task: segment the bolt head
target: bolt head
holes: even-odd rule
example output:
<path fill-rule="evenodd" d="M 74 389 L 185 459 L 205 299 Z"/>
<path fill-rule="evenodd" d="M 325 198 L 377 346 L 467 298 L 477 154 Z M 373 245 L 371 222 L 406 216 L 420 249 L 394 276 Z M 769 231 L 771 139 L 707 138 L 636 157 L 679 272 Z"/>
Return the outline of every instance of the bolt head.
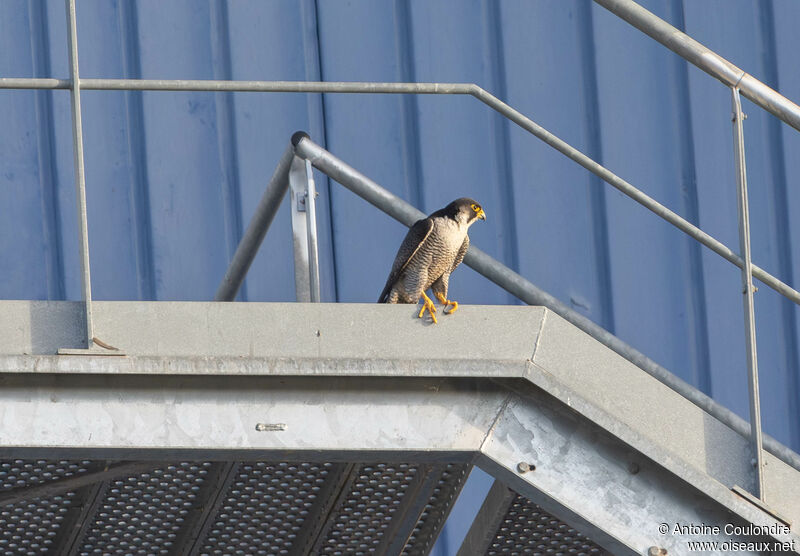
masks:
<path fill-rule="evenodd" d="M 525 473 L 529 471 L 533 471 L 536 469 L 536 465 L 531 463 L 523 462 L 519 462 L 517 465 L 517 471 L 520 473 Z"/>

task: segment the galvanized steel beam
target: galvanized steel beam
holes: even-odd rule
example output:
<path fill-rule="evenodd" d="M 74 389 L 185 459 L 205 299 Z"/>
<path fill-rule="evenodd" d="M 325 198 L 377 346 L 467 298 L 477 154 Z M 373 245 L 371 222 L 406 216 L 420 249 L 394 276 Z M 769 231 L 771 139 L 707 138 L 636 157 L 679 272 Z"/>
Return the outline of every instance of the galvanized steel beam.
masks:
<path fill-rule="evenodd" d="M 423 327 L 410 307 L 397 305 L 260 303 L 232 304 L 164 302 L 96 302 L 96 317 L 110 341 L 126 343 L 129 356 L 116 358 L 60 357 L 53 355 L 59 346 L 81 337 L 81 305 L 75 302 L 1 301 L 0 306 L 0 372 L 8 374 L 25 373 L 94 374 L 251 375 L 278 374 L 317 376 L 468 376 L 488 378 L 528 377 L 527 363 L 538 345 L 536 359 L 555 357 L 585 349 L 585 361 L 603 360 L 609 369 L 626 369 L 616 382 L 587 380 L 598 376 L 589 368 L 580 368 L 568 374 L 561 358 L 562 380 L 569 380 L 572 388 L 580 391 L 590 384 L 587 396 L 616 388 L 623 392 L 631 381 L 651 389 L 649 376 L 602 346 L 561 319 L 539 307 L 464 306 L 453 318 L 443 319 L 437 327 Z M 775 445 L 783 450 L 783 459 L 800 469 L 796 453 L 767 436 L 764 447 L 776 454 Z M 690 403 L 676 408 L 676 414 L 703 414 Z M 750 427 L 741 419 L 743 432 L 723 420 L 719 421 L 747 438 Z M 661 396 L 678 401 L 683 398 L 667 387 Z M 386 344 L 386 337 L 396 338 L 398 342 Z M 558 345 L 558 338 L 569 338 L 569 342 Z M 413 357 L 407 346 L 417 346 Z M 735 434 L 729 442 L 737 443 Z"/>
<path fill-rule="evenodd" d="M 746 537 L 727 534 L 724 525 L 752 523 L 767 527 L 776 525 L 776 518 L 749 504 L 720 504 L 721 499 L 732 499 L 737 496 L 728 490 L 719 498 L 709 489 L 700 489 L 663 469 L 664 460 L 652 460 L 607 433 L 599 431 L 563 404 L 558 404 L 541 391 L 528 385 L 516 385 L 516 393 L 501 411 L 481 448 L 481 455 L 476 464 L 518 492 L 616 555 L 641 555 L 653 548 L 666 551 L 655 554 L 689 554 L 687 540 L 746 541 Z M 700 535 L 674 534 L 674 525 L 683 523 L 702 524 L 719 528 L 717 532 Z M 800 537 L 791 533 L 774 535 L 779 542 L 797 541 Z M 528 471 L 526 465 L 535 464 L 535 469 Z M 666 534 L 660 527 L 668 523 Z"/>
<path fill-rule="evenodd" d="M 770 507 L 765 510 L 731 491 L 736 486 L 750 487 L 749 444 L 745 438 L 556 315 L 537 307 L 466 307 L 436 327 L 423 326 L 407 306 L 328 304 L 259 304 L 97 302 L 96 316 L 112 339 L 125 336 L 132 353 L 124 358 L 39 355 L 0 355 L 0 369 L 12 371 L 15 364 L 33 365 L 3 375 L 0 396 L 4 425 L 0 433 L 0 456 L 170 460 L 182 458 L 225 461 L 260 458 L 299 461 L 355 461 L 472 462 L 478 454 L 477 463 L 547 510 L 606 546 L 641 547 L 643 542 L 662 542 L 653 531 L 603 536 L 600 530 L 618 531 L 623 520 L 632 518 L 641 497 L 649 499 L 639 525 L 650 527 L 664 505 L 666 518 L 697 519 L 697 501 L 716 509 L 708 519 L 718 519 L 721 511 L 755 524 L 777 519 L 769 510 L 800 522 L 800 473 L 766 453 L 765 488 Z M 0 353 L 40 353 L 48 346 L 34 341 L 74 325 L 78 303 L 6 302 L 0 314 Z M 623 485 L 626 496 L 612 513 L 603 513 L 584 485 L 558 487 L 570 477 L 595 477 L 595 485 Z M 520 481 L 518 463 L 535 463 L 534 482 Z M 628 478 L 631 460 L 646 471 L 647 482 Z M 151 373 L 154 359 L 163 366 L 144 380 L 137 373 Z M 200 368 L 214 376 L 197 376 Z"/>
<path fill-rule="evenodd" d="M 260 458 L 365 458 L 380 460 L 389 453 L 408 461 L 447 461 L 452 452 L 479 454 L 477 464 L 614 553 L 641 553 L 652 545 L 667 548 L 672 553 L 681 553 L 683 537 L 658 535 L 659 523 L 703 523 L 722 526 L 727 522 L 765 524 L 776 520 L 704 474 L 695 472 L 690 485 L 669 470 L 674 453 L 644 454 L 539 389 L 518 381 L 509 389 L 484 380 L 450 379 L 237 377 L 151 377 L 146 383 L 135 377 L 74 376 L 65 381 L 59 377 L 25 376 L 28 386 L 15 380 L 6 384 L 1 395 L 5 413 L 26 419 L 29 440 L 22 442 L 13 421 L 2 433 L 2 452 L 22 458 L 31 447 L 46 447 L 53 458 L 65 453 L 145 455 L 148 459 L 203 458 L 247 459 Z M 48 443 L 41 421 L 60 423 L 59 435 Z M 284 422 L 284 428 L 260 433 L 258 422 Z M 520 475 L 518 463 L 536 463 L 536 470 Z M 629 471 L 631 461 L 639 467 L 636 476 Z M 80 415 L 80 419 L 66 419 L 66 414 Z"/>
<path fill-rule="evenodd" d="M 88 375 L 18 375 L 5 377 L 0 394 L 4 411 L 4 427 L 0 434 L 0 457 L 41 457 L 42 453 L 64 458 L 69 452 L 88 458 L 99 455 L 118 460 L 134 454 L 140 459 L 157 460 L 203 459 L 207 461 L 267 459 L 285 461 L 290 454 L 305 461 L 319 461 L 318 453 L 330 453 L 334 461 L 397 461 L 397 453 L 422 454 L 421 461 L 461 461 L 479 445 L 494 416 L 491 410 L 505 394 L 503 387 L 476 383 L 476 379 L 321 377 L 150 376 L 145 382 L 138 376 Z"/>

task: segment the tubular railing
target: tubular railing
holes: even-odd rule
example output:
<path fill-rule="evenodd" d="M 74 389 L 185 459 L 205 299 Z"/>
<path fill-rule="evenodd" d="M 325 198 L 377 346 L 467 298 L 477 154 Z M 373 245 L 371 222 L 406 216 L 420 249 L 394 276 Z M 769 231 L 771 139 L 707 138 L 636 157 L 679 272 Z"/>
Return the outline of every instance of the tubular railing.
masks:
<path fill-rule="evenodd" d="M 80 98 L 80 90 L 221 91 L 336 93 L 446 94 L 471 95 L 588 170 L 742 270 L 751 418 L 750 424 L 636 350 L 472 245 L 464 262 L 526 303 L 544 305 L 556 312 L 744 436 L 751 436 L 757 477 L 755 494 L 763 499 L 760 413 L 759 409 L 752 277 L 757 278 L 791 301 L 800 304 L 800 293 L 750 261 L 749 227 L 740 94 L 800 131 L 800 107 L 631 0 L 594 0 L 730 87 L 734 112 L 734 144 L 736 159 L 741 255 L 692 224 L 474 83 L 451 83 L 288 82 L 281 81 L 98 79 L 85 79 L 79 77 L 75 0 L 65 0 L 67 16 L 71 79 L 33 78 L 0 78 L 0 89 L 67 89 L 71 91 L 74 155 L 83 300 L 85 305 L 86 353 L 104 353 L 101 342 L 95 338 L 93 329 Z M 296 264 L 302 270 L 296 289 L 299 300 L 319 301 L 319 275 L 317 258 L 314 192 L 312 165 L 408 226 L 425 215 L 370 180 L 311 141 L 305 134 L 296 134 L 279 163 L 216 294 L 216 300 L 233 299 L 288 188 L 292 190 L 292 215 Z M 767 435 L 763 436 L 764 448 L 800 471 L 800 456 Z"/>
<path fill-rule="evenodd" d="M 312 141 L 306 133 L 298 132 L 293 135 L 290 143 L 280 160 L 215 295 L 216 301 L 233 301 L 289 186 L 291 167 L 298 165 L 298 159 L 314 167 L 398 221 L 409 226 L 426 215 Z M 464 260 L 466 264 L 527 304 L 545 306 L 639 367 L 745 437 L 750 436 L 750 426 L 746 421 L 583 315 L 572 309 L 484 252 L 472 244 Z M 298 245 L 316 243 L 316 232 L 296 222 L 293 215 L 293 235 L 295 239 L 295 263 L 300 265 L 295 268 L 297 300 L 310 300 L 309 286 L 319 288 L 309 276 L 311 261 L 316 260 L 316 252 L 297 253 Z M 764 435 L 762 444 L 766 450 L 800 471 L 800 456 L 770 436 Z M 307 195 L 307 205 L 313 206 L 313 195 Z M 290 206 L 293 213 L 298 210 L 294 199 Z"/>

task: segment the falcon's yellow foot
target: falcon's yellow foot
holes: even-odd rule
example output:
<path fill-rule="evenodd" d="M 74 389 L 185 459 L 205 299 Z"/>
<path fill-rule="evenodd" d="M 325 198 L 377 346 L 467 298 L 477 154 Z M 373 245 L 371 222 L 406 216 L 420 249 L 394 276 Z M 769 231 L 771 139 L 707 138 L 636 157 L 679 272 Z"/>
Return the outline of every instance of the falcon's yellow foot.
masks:
<path fill-rule="evenodd" d="M 422 297 L 423 295 L 424 301 L 423 306 L 420 311 L 418 315 L 419 318 L 422 318 L 426 310 L 427 309 L 434 323 L 438 323 L 434 314 L 437 311 L 431 299 L 423 292 Z"/>
<path fill-rule="evenodd" d="M 445 296 L 441 293 L 437 293 L 436 295 L 440 302 L 445 306 L 444 310 L 445 314 L 451 314 L 458 309 L 458 303 L 454 301 L 447 300 Z M 454 307 L 449 311 L 447 311 L 447 308 L 450 306 Z"/>

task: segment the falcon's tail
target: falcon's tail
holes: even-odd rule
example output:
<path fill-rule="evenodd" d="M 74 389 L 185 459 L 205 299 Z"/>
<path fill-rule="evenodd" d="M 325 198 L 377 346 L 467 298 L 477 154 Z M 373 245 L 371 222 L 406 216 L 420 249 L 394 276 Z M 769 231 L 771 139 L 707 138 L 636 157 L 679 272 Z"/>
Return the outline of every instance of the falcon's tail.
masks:
<path fill-rule="evenodd" d="M 386 303 L 388 302 L 389 294 L 390 293 L 392 284 L 391 283 L 387 281 L 387 283 L 381 293 L 377 302 L 380 303 Z"/>

